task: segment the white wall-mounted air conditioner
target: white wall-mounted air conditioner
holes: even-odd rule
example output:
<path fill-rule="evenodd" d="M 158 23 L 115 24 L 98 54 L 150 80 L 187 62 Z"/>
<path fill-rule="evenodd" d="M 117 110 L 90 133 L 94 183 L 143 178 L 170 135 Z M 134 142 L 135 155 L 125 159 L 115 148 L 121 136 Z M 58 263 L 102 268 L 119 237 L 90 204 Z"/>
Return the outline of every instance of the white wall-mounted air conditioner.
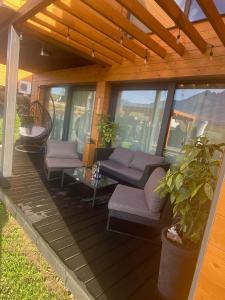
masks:
<path fill-rule="evenodd" d="M 26 81 L 20 80 L 18 84 L 18 92 L 26 95 L 30 95 L 31 93 L 31 83 L 30 81 Z"/>

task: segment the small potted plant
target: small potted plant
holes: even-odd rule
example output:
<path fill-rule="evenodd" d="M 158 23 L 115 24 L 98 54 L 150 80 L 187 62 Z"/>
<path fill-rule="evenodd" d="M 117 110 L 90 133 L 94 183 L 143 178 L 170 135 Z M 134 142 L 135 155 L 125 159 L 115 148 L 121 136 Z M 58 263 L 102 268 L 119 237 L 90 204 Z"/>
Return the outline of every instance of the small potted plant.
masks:
<path fill-rule="evenodd" d="M 99 119 L 97 127 L 98 133 L 99 133 L 100 143 L 102 147 L 108 147 L 115 141 L 119 126 L 118 124 L 112 121 L 111 121 L 109 116 L 104 114 L 100 114 L 102 115 L 99 115 Z"/>
<path fill-rule="evenodd" d="M 162 198 L 169 195 L 172 208 L 174 223 L 171 228 L 167 228 L 162 231 L 162 246 L 160 266 L 158 281 L 158 291 L 161 296 L 167 299 L 176 300 L 187 299 L 194 271 L 200 245 L 203 235 L 215 189 L 217 180 L 217 175 L 221 161 L 224 152 L 223 148 L 225 144 L 210 144 L 206 137 L 198 137 L 189 144 L 183 146 L 182 151 L 182 159 L 178 164 L 168 171 L 166 175 L 161 181 L 156 190 Z"/>

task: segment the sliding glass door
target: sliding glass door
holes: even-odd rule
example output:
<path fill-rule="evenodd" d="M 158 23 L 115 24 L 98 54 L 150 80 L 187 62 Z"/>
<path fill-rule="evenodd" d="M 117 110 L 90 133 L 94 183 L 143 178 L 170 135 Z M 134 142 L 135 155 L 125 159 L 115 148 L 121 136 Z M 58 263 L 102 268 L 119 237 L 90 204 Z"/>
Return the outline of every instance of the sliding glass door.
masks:
<path fill-rule="evenodd" d="M 94 106 L 95 98 L 95 89 L 86 87 L 84 88 L 77 88 L 73 90 L 72 94 L 70 110 L 70 121 L 68 135 L 68 140 L 73 141 L 77 141 L 78 147 L 78 152 L 83 153 L 84 144 L 87 138 L 91 136 L 92 120 Z"/>
<path fill-rule="evenodd" d="M 174 99 L 172 115 L 169 128 L 165 150 L 165 154 L 169 160 L 174 161 L 179 157 L 180 151 L 183 144 L 190 142 L 193 138 L 204 135 L 209 139 L 211 143 L 220 143 L 225 142 L 225 115 L 224 111 L 225 103 L 225 85 L 207 84 L 204 85 L 200 84 L 192 84 L 190 85 L 180 85 L 176 90 Z"/>
<path fill-rule="evenodd" d="M 158 142 L 167 96 L 167 90 L 161 89 L 162 90 L 144 89 L 140 89 L 136 90 L 120 90 L 117 97 L 117 100 L 115 116 L 115 120 L 119 125 L 119 132 L 116 141 L 116 145 L 134 150 L 139 150 L 148 153 L 155 154 Z"/>
<path fill-rule="evenodd" d="M 54 102 L 55 108 L 55 116 L 54 125 L 50 138 L 56 140 L 61 140 L 63 137 L 64 121 L 65 117 L 65 113 L 68 95 L 68 88 L 64 87 L 54 87 L 50 88 L 50 95 L 52 98 Z M 52 101 L 49 100 L 49 112 L 52 117 L 53 115 L 53 105 Z"/>

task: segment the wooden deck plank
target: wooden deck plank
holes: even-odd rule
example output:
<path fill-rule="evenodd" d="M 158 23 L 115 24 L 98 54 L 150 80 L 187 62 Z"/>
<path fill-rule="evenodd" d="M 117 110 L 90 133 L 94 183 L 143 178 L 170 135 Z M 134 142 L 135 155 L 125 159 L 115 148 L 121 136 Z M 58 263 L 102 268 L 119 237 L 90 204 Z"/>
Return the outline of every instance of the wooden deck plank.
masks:
<path fill-rule="evenodd" d="M 123 261 L 119 260 L 112 265 L 98 276 L 98 275 L 93 266 L 92 269 L 95 274 L 93 279 L 87 283 L 87 288 L 93 292 L 96 298 L 101 295 L 109 289 L 120 282 L 124 278 L 132 272 L 137 267 L 142 264 L 147 260 L 149 256 L 149 252 L 147 248 L 142 246 L 137 249 L 129 254 L 125 256 Z M 155 247 L 155 252 L 152 253 L 152 258 L 156 260 L 157 251 Z M 122 262 L 123 268 L 120 267 Z"/>
<path fill-rule="evenodd" d="M 13 176 L 11 179 L 11 188 L 6 193 L 23 214 L 24 218 L 28 220 L 39 234 L 57 254 L 59 260 L 63 262 L 70 270 L 73 270 L 76 280 L 84 284 L 86 293 L 90 293 L 95 298 L 101 300 L 119 300 L 126 299 L 139 300 L 152 299 L 147 297 L 153 294 L 156 284 L 158 265 L 158 257 L 160 252 L 157 246 L 145 241 L 136 239 L 106 231 L 107 211 L 107 205 L 100 206 L 93 210 L 89 204 L 80 202 L 81 199 L 91 195 L 91 191 L 85 188 L 81 185 L 74 186 L 68 185 L 65 189 L 61 190 L 59 185 L 60 181 L 47 182 L 45 178 L 42 166 L 43 158 L 38 155 L 28 155 L 15 152 L 13 168 Z M 123 229 L 127 226 L 118 222 L 119 226 Z"/>

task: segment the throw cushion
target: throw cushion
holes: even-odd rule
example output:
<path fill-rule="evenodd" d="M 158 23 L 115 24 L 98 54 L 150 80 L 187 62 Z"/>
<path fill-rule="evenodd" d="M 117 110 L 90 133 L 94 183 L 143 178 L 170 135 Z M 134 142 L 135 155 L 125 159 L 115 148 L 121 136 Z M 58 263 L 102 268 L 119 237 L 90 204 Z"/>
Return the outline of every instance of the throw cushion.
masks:
<path fill-rule="evenodd" d="M 78 158 L 78 155 L 76 151 L 76 143 L 72 142 L 64 141 L 48 140 L 47 145 L 47 157 L 64 158 Z"/>
<path fill-rule="evenodd" d="M 128 167 L 133 157 L 134 153 L 135 152 L 130 151 L 130 150 L 119 147 L 117 147 L 112 153 L 109 157 L 109 160 L 111 160 L 121 164 L 127 167 Z"/>
<path fill-rule="evenodd" d="M 149 165 L 151 165 L 161 163 L 164 161 L 164 157 L 148 154 L 140 151 L 136 151 L 138 152 L 135 152 L 134 156 L 129 166 L 132 168 L 142 171 L 144 171 L 146 166 Z"/>
<path fill-rule="evenodd" d="M 145 199 L 147 203 L 147 205 L 149 209 L 152 213 L 159 213 L 161 210 L 165 200 L 160 198 L 157 192 L 154 192 L 160 181 L 165 175 L 166 173 L 164 169 L 159 167 L 155 169 L 150 176 L 146 184 L 144 189 L 145 195 Z"/>

